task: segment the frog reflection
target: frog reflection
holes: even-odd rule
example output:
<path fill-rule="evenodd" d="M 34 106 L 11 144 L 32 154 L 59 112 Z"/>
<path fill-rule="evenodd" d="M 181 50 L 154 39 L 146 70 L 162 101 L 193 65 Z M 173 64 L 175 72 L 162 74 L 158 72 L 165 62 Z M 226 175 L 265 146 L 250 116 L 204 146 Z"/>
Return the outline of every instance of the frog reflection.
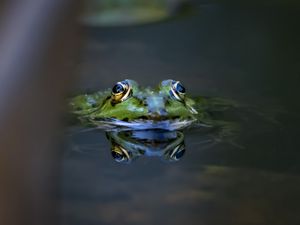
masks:
<path fill-rule="evenodd" d="M 111 153 L 113 158 L 116 162 L 123 163 L 130 163 L 141 156 L 152 157 L 160 157 L 163 161 L 172 162 L 179 161 L 184 155 L 185 151 L 184 136 L 182 132 L 178 131 L 152 130 L 136 131 L 130 130 L 132 131 L 111 131 L 106 133 L 107 138 L 111 144 Z"/>

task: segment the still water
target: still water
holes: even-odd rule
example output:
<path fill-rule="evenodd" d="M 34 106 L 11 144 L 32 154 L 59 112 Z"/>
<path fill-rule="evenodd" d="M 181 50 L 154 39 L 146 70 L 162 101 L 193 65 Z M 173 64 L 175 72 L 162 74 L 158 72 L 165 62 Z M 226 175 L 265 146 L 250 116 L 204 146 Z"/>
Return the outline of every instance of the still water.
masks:
<path fill-rule="evenodd" d="M 234 142 L 211 142 L 211 136 L 200 129 L 189 129 L 184 132 L 185 153 L 179 154 L 179 160 L 166 160 L 164 152 L 140 155 L 127 164 L 117 162 L 112 158 L 110 142 L 102 130 L 91 130 L 82 132 L 80 127 L 71 127 L 64 154 L 62 182 L 62 220 L 65 225 L 153 224 L 276 225 L 292 225 L 300 224 L 300 192 L 300 168 L 299 109 L 300 53 L 299 11 L 296 7 L 262 6 L 229 6 L 208 4 L 194 6 L 189 15 L 182 16 L 160 23 L 131 27 L 99 28 L 86 28 L 87 39 L 79 69 L 81 74 L 78 84 L 74 89 L 74 93 L 101 90 L 112 86 L 115 82 L 128 78 L 133 79 L 145 86 L 155 86 L 162 80 L 170 78 L 181 81 L 186 87 L 189 94 L 196 96 L 202 95 L 225 97 L 253 107 L 259 111 L 246 110 L 228 116 L 242 124 L 241 129 Z"/>

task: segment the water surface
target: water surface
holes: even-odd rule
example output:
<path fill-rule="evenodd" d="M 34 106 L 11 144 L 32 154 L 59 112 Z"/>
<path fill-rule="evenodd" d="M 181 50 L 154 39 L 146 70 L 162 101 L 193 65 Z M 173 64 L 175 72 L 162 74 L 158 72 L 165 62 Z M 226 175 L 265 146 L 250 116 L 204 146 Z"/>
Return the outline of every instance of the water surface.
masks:
<path fill-rule="evenodd" d="M 82 75 L 74 92 L 78 93 L 90 90 L 100 90 L 112 86 L 115 82 L 128 78 L 133 79 L 144 85 L 155 85 L 164 79 L 171 78 L 182 81 L 192 95 L 202 95 L 226 97 L 248 105 L 254 106 L 266 115 L 260 116 L 252 112 L 244 112 L 237 114 L 231 119 L 235 119 L 243 124 L 235 145 L 227 142 L 222 142 L 211 145 L 203 145 L 203 132 L 196 129 L 185 131 L 186 153 L 180 161 L 173 163 L 166 163 L 158 157 L 140 157 L 132 163 L 126 165 L 115 162 L 111 157 L 109 144 L 103 131 L 76 132 L 81 128 L 73 128 L 73 132 L 68 138 L 64 154 L 62 184 L 62 212 L 63 224 L 81 225 L 104 224 L 192 224 L 283 225 L 300 224 L 299 208 L 300 196 L 299 191 L 300 179 L 299 103 L 299 88 L 300 36 L 299 29 L 300 13 L 296 7 L 262 6 L 229 6 L 209 4 L 196 6 L 191 14 L 160 23 L 133 27 L 105 28 L 86 28 L 87 40 L 80 68 Z"/>

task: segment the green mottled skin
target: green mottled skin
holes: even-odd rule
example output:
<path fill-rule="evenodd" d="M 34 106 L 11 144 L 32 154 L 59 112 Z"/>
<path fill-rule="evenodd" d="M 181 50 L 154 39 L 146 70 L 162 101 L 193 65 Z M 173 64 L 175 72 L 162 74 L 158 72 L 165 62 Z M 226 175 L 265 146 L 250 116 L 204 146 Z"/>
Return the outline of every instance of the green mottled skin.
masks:
<path fill-rule="evenodd" d="M 116 104 L 113 103 L 110 90 L 102 92 L 97 92 L 92 94 L 80 95 L 73 98 L 70 103 L 70 111 L 80 120 L 82 125 L 96 126 L 96 121 L 111 119 L 116 119 L 128 122 L 146 120 L 158 121 L 167 120 L 192 120 L 199 123 L 210 126 L 217 126 L 219 125 L 224 127 L 223 132 L 230 132 L 233 130 L 227 128 L 232 126 L 228 122 L 216 119 L 211 116 L 214 112 L 226 111 L 229 108 L 235 107 L 235 103 L 219 98 L 209 98 L 201 97 L 191 98 L 186 95 L 183 101 L 179 101 L 173 98 L 170 94 L 170 86 L 160 84 L 157 88 L 153 89 L 140 87 L 137 83 L 131 80 L 128 80 L 132 87 L 132 95 L 126 100 Z M 153 106 L 154 102 L 152 99 L 157 99 L 155 98 L 162 99 L 157 106 Z M 164 112 L 162 116 L 160 110 Z"/>

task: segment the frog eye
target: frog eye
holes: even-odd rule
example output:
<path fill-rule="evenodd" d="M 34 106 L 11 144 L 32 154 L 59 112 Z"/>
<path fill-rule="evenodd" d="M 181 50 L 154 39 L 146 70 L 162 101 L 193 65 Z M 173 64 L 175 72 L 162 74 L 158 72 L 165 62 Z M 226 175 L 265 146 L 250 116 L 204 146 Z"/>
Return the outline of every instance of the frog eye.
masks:
<path fill-rule="evenodd" d="M 130 86 L 127 81 L 123 81 L 121 82 L 117 82 L 112 89 L 111 95 L 114 103 L 118 103 L 124 101 L 129 97 L 132 92 L 132 90 Z"/>
<path fill-rule="evenodd" d="M 131 161 L 131 157 L 130 155 L 125 149 L 118 145 L 114 145 L 111 150 L 112 157 L 113 157 L 116 162 L 123 163 L 129 163 Z"/>
<path fill-rule="evenodd" d="M 185 152 L 185 147 L 184 143 L 182 143 L 180 144 L 173 149 L 167 153 L 166 157 L 167 157 L 169 161 L 179 161 L 183 156 Z"/>
<path fill-rule="evenodd" d="M 172 96 L 179 101 L 183 101 L 184 100 L 186 91 L 184 86 L 178 81 L 173 81 L 172 84 L 171 91 L 170 91 Z"/>

